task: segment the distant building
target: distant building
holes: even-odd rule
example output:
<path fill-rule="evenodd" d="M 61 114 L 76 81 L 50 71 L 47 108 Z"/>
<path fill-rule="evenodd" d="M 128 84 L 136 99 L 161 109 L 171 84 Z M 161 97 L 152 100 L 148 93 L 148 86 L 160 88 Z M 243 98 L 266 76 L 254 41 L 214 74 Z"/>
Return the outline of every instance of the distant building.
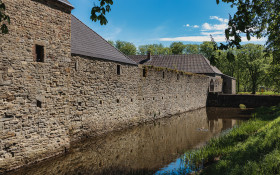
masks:
<path fill-rule="evenodd" d="M 209 76 L 209 92 L 213 92 L 229 94 L 236 94 L 236 79 L 227 75 L 223 74 L 219 69 L 211 65 L 209 60 L 202 55 L 198 54 L 182 55 L 153 55 L 150 54 L 146 55 L 130 55 L 129 57 L 133 60 L 139 64 L 145 65 L 149 65 L 157 67 L 163 67 L 191 73 L 202 74 Z"/>

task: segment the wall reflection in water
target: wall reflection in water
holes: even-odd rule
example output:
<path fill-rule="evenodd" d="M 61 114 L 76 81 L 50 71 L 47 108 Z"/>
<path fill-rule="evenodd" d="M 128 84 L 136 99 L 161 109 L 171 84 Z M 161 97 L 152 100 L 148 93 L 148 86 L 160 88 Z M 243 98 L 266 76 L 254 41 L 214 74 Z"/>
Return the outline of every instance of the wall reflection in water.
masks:
<path fill-rule="evenodd" d="M 233 109 L 215 108 L 203 109 L 189 112 L 176 116 L 159 120 L 153 123 L 146 124 L 117 133 L 113 133 L 103 137 L 90 139 L 90 140 L 76 145 L 66 155 L 49 160 L 24 168 L 9 174 L 41 174 L 112 174 L 152 174 L 175 160 L 187 150 L 195 148 L 205 144 L 209 139 L 224 130 L 230 128 L 244 118 L 249 116 L 245 115 L 241 115 L 239 110 L 233 111 Z"/>

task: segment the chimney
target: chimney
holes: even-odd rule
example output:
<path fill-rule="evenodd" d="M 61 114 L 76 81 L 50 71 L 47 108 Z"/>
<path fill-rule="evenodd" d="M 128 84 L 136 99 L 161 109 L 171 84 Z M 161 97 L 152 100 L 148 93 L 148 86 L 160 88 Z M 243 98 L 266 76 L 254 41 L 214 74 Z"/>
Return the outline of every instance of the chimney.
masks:
<path fill-rule="evenodd" d="M 148 51 L 147 54 L 147 60 L 151 60 L 152 59 L 151 56 L 151 51 Z"/>

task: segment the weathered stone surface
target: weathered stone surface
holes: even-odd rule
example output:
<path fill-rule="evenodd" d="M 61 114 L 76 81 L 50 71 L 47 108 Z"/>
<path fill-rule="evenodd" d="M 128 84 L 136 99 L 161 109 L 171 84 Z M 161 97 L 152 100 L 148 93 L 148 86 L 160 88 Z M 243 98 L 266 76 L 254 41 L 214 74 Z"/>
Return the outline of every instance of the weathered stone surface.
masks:
<path fill-rule="evenodd" d="M 63 152 L 70 147 L 71 143 L 84 137 L 97 135 L 112 131 L 118 130 L 145 122 L 186 111 L 205 107 L 208 89 L 208 77 L 195 75 L 181 75 L 177 81 L 177 73 L 149 68 L 147 77 L 143 77 L 142 67 L 133 66 L 72 55 L 70 49 L 71 40 L 70 35 L 71 22 L 70 9 L 56 1 L 32 0 L 3 0 L 7 7 L 7 11 L 11 17 L 10 34 L 0 36 L 0 45 L 1 49 L 0 60 L 0 138 L 0 172 L 28 164 L 40 160 L 48 158 Z M 45 46 L 45 63 L 34 62 L 34 47 L 36 43 Z M 121 65 L 121 75 L 117 75 L 117 65 Z M 165 77 L 161 76 L 165 71 Z"/>

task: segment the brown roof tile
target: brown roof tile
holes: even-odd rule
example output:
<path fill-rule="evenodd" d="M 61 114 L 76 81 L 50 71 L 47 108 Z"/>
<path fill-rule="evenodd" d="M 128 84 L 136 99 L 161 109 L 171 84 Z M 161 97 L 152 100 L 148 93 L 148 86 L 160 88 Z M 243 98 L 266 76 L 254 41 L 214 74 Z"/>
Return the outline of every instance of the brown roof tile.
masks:
<path fill-rule="evenodd" d="M 212 74 L 214 73 L 218 74 L 222 74 L 222 72 L 214 66 L 210 65 L 210 61 L 203 56 L 204 55 L 195 54 L 191 54 L 189 55 L 152 55 L 151 60 L 149 61 L 147 60 L 147 56 L 145 55 L 133 55 L 129 56 L 130 58 L 139 64 L 150 65 L 158 67 L 163 67 L 172 69 L 176 69 L 182 71 L 194 73 Z"/>
<path fill-rule="evenodd" d="M 126 56 L 114 47 L 99 35 L 79 20 L 74 16 L 72 14 L 71 27 L 71 53 L 74 54 L 82 55 L 91 57 L 96 58 L 108 60 L 118 62 L 135 65 L 137 65 L 138 64 Z"/>

